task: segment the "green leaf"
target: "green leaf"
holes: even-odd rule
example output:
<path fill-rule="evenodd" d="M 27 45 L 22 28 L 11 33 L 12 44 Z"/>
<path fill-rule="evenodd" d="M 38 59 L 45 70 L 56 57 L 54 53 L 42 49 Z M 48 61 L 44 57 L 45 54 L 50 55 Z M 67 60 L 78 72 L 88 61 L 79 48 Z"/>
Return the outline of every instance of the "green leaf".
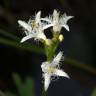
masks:
<path fill-rule="evenodd" d="M 15 73 L 12 75 L 12 76 L 15 84 L 18 90 L 19 94 L 21 94 L 22 87 L 22 83 L 23 84 L 21 79 L 19 75 Z"/>
<path fill-rule="evenodd" d="M 5 96 L 5 92 L 4 94 L 1 90 L 0 92 L 0 96 Z"/>
<path fill-rule="evenodd" d="M 5 36 L 6 36 L 11 39 L 11 40 L 1 37 L 0 39 L 0 43 L 4 45 L 10 46 L 16 48 L 18 48 L 32 52 L 34 52 L 40 54 L 44 53 L 43 49 L 36 46 L 27 42 L 21 43 L 20 42 L 20 38 L 18 38 L 18 37 L 14 35 L 9 32 L 3 31 L 5 30 L 0 29 L 0 34 L 4 35 Z"/>
<path fill-rule="evenodd" d="M 7 91 L 5 93 L 6 96 L 17 96 L 15 94 Z"/>
<path fill-rule="evenodd" d="M 26 96 L 34 96 L 34 82 L 31 77 L 27 77 L 25 82 L 25 86 Z"/>
<path fill-rule="evenodd" d="M 96 96 L 96 88 L 95 88 L 92 93 L 91 96 Z"/>
<path fill-rule="evenodd" d="M 9 38 L 17 41 L 17 40 L 20 41 L 20 38 L 14 35 L 13 34 L 2 29 L 0 29 L 0 34 L 1 34 Z"/>
<path fill-rule="evenodd" d="M 18 74 L 14 73 L 16 74 L 13 74 L 14 83 L 16 84 L 17 89 L 20 96 L 34 96 L 34 83 L 31 77 L 27 77 L 25 81 L 23 82 Z"/>
<path fill-rule="evenodd" d="M 79 61 L 66 57 L 65 56 L 64 63 L 69 64 L 77 68 L 79 68 L 86 71 L 91 73 L 95 75 L 96 75 L 96 68 L 95 68 L 91 66 L 88 65 L 90 64 L 84 64 L 79 62 Z"/>
<path fill-rule="evenodd" d="M 40 54 L 44 53 L 45 52 L 41 49 L 43 48 L 40 48 L 32 44 L 26 43 L 28 42 L 22 43 L 18 42 L 6 39 L 2 38 L 0 38 L 0 43 L 4 45 L 10 46 L 15 48 L 19 48 L 27 51 L 34 52 Z"/>

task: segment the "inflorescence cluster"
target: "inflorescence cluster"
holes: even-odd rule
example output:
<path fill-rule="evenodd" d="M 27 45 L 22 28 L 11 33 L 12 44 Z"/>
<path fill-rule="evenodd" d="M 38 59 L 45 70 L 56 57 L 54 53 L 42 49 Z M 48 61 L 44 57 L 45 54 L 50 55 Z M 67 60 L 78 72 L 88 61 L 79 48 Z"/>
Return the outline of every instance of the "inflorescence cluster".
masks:
<path fill-rule="evenodd" d="M 61 13 L 56 10 L 55 11 L 54 9 L 53 14 L 43 18 L 41 16 L 41 11 L 37 12 L 37 14 L 36 14 L 34 19 L 29 19 L 29 21 L 27 22 L 20 20 L 18 20 L 19 25 L 22 27 L 23 27 L 24 31 L 26 36 L 22 38 L 21 43 L 27 41 L 25 40 L 31 39 L 38 40 L 44 44 L 45 51 L 47 59 L 45 62 L 42 62 L 41 66 L 43 74 L 44 82 L 44 88 L 46 92 L 52 79 L 52 77 L 56 76 L 60 76 L 69 78 L 68 74 L 62 70 L 60 69 L 59 65 L 61 60 L 63 56 L 63 52 L 60 51 L 55 57 L 55 53 L 56 49 L 57 48 L 59 43 L 63 41 L 64 36 L 60 33 L 62 28 L 62 27 L 66 29 L 67 31 L 71 31 L 69 29 L 68 23 L 67 25 L 68 20 L 69 20 L 74 17 L 72 16 L 67 16 L 66 13 L 65 13 L 61 15 L 59 14 Z M 49 28 L 52 27 L 52 31 L 53 37 L 51 39 L 47 38 L 47 36 L 43 33 L 47 31 L 45 30 Z"/>

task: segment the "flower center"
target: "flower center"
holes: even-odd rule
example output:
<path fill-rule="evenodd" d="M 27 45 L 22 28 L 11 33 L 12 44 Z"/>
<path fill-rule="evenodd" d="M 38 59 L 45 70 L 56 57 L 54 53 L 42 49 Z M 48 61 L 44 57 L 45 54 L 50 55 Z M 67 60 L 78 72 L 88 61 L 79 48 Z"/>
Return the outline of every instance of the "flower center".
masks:
<path fill-rule="evenodd" d="M 55 69 L 52 67 L 48 67 L 47 70 L 49 73 L 53 73 Z"/>

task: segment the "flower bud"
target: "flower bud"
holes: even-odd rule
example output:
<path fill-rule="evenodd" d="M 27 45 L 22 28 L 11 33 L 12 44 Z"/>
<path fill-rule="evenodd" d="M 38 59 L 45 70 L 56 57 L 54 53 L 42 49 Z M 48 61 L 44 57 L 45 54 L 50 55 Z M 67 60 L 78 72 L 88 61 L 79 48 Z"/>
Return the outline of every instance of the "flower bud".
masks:
<path fill-rule="evenodd" d="M 46 39 L 45 42 L 46 45 L 50 46 L 51 44 L 51 40 L 50 39 Z"/>
<path fill-rule="evenodd" d="M 59 36 L 59 41 L 62 42 L 64 38 L 64 37 L 61 33 Z"/>

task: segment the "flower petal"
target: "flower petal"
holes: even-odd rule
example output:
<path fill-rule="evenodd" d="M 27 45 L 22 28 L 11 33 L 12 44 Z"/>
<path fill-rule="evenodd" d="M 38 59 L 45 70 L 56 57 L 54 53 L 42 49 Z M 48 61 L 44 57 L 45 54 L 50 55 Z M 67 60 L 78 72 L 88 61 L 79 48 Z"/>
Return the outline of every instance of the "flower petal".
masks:
<path fill-rule="evenodd" d="M 53 23 L 52 22 L 50 19 L 50 17 L 44 17 L 46 18 L 41 18 L 42 21 L 45 21 L 49 23 Z"/>
<path fill-rule="evenodd" d="M 26 30 L 30 32 L 31 32 L 32 29 L 30 25 L 29 25 L 24 21 L 18 20 L 18 23 Z"/>
<path fill-rule="evenodd" d="M 70 78 L 67 73 L 62 70 L 56 69 L 55 69 L 54 73 L 55 75 L 65 77 Z"/>
<path fill-rule="evenodd" d="M 35 34 L 35 38 L 39 40 L 39 39 L 46 40 L 46 36 L 42 30 L 38 29 Z"/>
<path fill-rule="evenodd" d="M 44 76 L 44 88 L 46 92 L 48 88 L 51 80 L 51 74 L 47 73 L 45 73 Z"/>
<path fill-rule="evenodd" d="M 67 16 L 66 13 L 64 13 L 63 18 L 63 19 L 65 23 L 66 25 L 68 21 L 68 20 L 74 17 L 75 16 Z"/>
<path fill-rule="evenodd" d="M 53 60 L 52 62 L 52 66 L 54 66 L 58 65 L 63 55 L 64 54 L 60 51 L 57 55 Z"/>
<path fill-rule="evenodd" d="M 32 34 L 30 35 L 28 35 L 22 38 L 21 43 L 25 42 L 26 40 L 36 37 Z"/>
<path fill-rule="evenodd" d="M 43 30 L 44 30 L 53 26 L 53 24 L 47 24 L 49 25 L 45 25 L 43 28 Z"/>
<path fill-rule="evenodd" d="M 53 15 L 53 21 L 57 21 L 58 23 L 59 17 L 59 12 L 58 14 L 57 10 L 54 10 Z"/>
<path fill-rule="evenodd" d="M 41 15 L 41 11 L 39 11 L 36 15 L 35 22 L 36 20 L 36 24 L 38 24 L 40 21 Z"/>
<path fill-rule="evenodd" d="M 67 31 L 71 31 L 69 29 L 69 26 L 66 24 L 62 25 L 62 27 L 64 27 Z"/>

